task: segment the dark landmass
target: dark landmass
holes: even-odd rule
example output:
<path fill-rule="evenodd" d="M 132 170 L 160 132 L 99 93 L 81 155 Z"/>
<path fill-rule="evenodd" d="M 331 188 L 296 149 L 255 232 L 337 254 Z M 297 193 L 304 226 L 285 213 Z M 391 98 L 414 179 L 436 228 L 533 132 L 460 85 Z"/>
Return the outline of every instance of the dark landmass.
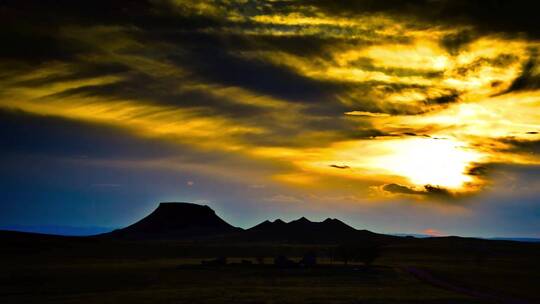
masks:
<path fill-rule="evenodd" d="M 371 241 L 381 243 L 389 243 L 398 237 L 375 233 L 365 230 L 358 230 L 337 219 L 327 219 L 321 222 L 313 222 L 304 217 L 287 223 L 279 219 L 272 222 L 267 220 L 249 229 L 244 229 L 232 226 L 219 217 L 210 207 L 187 203 L 161 203 L 155 211 L 138 222 L 125 228 L 96 236 L 108 238 L 139 240 L 198 240 L 228 242 L 230 243 L 247 242 L 259 243 L 263 242 L 286 243 L 319 244 L 335 244 L 348 242 Z"/>
<path fill-rule="evenodd" d="M 275 242 L 308 243 L 316 244 L 319 243 L 337 243 L 361 241 L 374 241 L 383 243 L 392 241 L 395 237 L 371 232 L 366 230 L 358 230 L 337 219 L 332 219 L 328 218 L 321 222 L 314 222 L 310 221 L 304 217 L 287 223 L 279 219 L 272 222 L 266 221 L 247 230 L 243 233 L 244 239 L 252 241 Z"/>
<path fill-rule="evenodd" d="M 532 238 L 514 237 L 497 237 L 495 238 L 489 238 L 492 240 L 505 240 L 510 241 L 525 242 L 529 242 L 540 243 L 540 238 Z"/>
<path fill-rule="evenodd" d="M 0 226 L 0 230 L 26 232 L 46 234 L 56 235 L 75 236 L 87 236 L 100 234 L 110 232 L 115 229 L 110 227 L 90 226 L 85 226 L 81 227 L 77 226 L 55 225 L 6 225 L 4 226 Z"/>
<path fill-rule="evenodd" d="M 108 233 L 87 237 L 64 236 L 8 231 L 0 231 L 0 303 L 371 303 L 375 304 L 394 303 L 540 303 L 537 284 L 540 280 L 540 244 L 511 241 L 456 237 L 421 238 L 392 236 L 356 229 L 336 219 L 313 222 L 303 218 L 287 223 L 280 220 L 264 222 L 249 229 L 238 228 L 224 222 L 210 207 L 184 203 L 163 203 L 151 214 L 133 225 Z"/>
<path fill-rule="evenodd" d="M 100 235 L 100 237 L 105 237 L 135 239 L 189 239 L 204 236 L 214 236 L 234 233 L 243 230 L 231 225 L 216 215 L 214 210 L 207 206 L 203 206 L 189 203 L 160 203 L 157 209 L 149 215 L 138 222 L 125 228 L 116 230 L 105 234 Z"/>

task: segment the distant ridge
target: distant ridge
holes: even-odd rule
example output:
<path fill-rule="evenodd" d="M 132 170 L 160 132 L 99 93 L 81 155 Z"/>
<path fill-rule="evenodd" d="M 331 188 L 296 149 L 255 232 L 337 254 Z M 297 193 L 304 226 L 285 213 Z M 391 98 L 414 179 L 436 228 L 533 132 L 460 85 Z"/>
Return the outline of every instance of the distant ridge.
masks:
<path fill-rule="evenodd" d="M 237 232 L 243 230 L 229 224 L 215 214 L 215 212 L 210 207 L 191 203 L 179 202 L 162 202 L 151 214 L 139 221 L 125 228 L 116 230 L 102 235 L 107 237 L 137 239 L 179 239 L 213 235 L 227 234 Z"/>
<path fill-rule="evenodd" d="M 373 241 L 386 241 L 396 238 L 394 237 L 375 233 L 365 230 L 358 230 L 337 219 L 328 218 L 321 222 L 313 222 L 304 217 L 298 219 L 287 223 L 279 219 L 272 222 L 267 220 L 249 229 L 242 233 L 242 237 L 251 241 L 265 241 L 301 243 L 336 243 L 347 242 L 364 241 L 368 240 Z"/>
<path fill-rule="evenodd" d="M 90 236 L 105 233 L 115 229 L 111 227 L 87 226 L 78 226 L 56 225 L 7 225 L 5 226 L 0 226 L 0 230 L 33 233 L 54 235 L 69 236 Z"/>

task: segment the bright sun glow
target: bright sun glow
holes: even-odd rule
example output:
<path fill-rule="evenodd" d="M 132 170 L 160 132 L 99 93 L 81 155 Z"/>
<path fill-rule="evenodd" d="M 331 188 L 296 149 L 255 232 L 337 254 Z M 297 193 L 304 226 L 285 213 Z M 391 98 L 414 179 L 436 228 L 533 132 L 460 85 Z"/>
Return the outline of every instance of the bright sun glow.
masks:
<path fill-rule="evenodd" d="M 467 171 L 473 163 L 478 161 L 482 158 L 481 154 L 465 147 L 463 143 L 451 140 L 429 139 L 410 139 L 412 140 L 397 141 L 392 143 L 392 148 L 396 153 L 380 157 L 375 163 L 394 173 L 405 177 L 413 184 L 421 186 L 428 184 L 439 186 L 451 189 L 460 189 L 467 183 L 472 182 L 472 176 L 467 174 Z"/>
<path fill-rule="evenodd" d="M 472 168 L 474 164 L 482 162 L 486 156 L 482 153 L 468 147 L 466 143 L 450 138 L 441 139 L 429 138 L 399 138 L 397 139 L 390 139 L 355 141 L 349 141 L 337 143 L 328 148 L 305 151 L 302 158 L 295 162 L 306 172 L 316 172 L 324 174 L 330 174 L 353 179 L 361 179 L 368 177 L 383 180 L 393 180 L 419 189 L 426 185 L 438 186 L 456 192 L 470 192 L 478 180 L 468 174 L 468 170 Z"/>

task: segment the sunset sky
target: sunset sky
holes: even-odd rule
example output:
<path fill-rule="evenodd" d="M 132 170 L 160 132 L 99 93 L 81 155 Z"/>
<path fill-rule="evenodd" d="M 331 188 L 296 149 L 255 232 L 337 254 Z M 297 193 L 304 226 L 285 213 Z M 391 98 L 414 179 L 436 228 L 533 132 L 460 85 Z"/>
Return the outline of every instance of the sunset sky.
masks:
<path fill-rule="evenodd" d="M 129 1 L 29 1 L 7 0 L 0 4 L 0 225 L 49 225 L 119 227 L 132 223 L 155 208 L 159 201 L 187 201 L 209 205 L 231 224 L 247 228 L 267 218 L 290 220 L 304 215 L 314 221 L 335 216 L 358 228 L 386 233 L 401 232 L 440 235 L 540 237 L 540 18 L 540 5 L 533 1 L 467 1 L 463 0 L 385 1 L 368 0 L 348 1 L 288 0 L 262 1 L 147 0 Z"/>

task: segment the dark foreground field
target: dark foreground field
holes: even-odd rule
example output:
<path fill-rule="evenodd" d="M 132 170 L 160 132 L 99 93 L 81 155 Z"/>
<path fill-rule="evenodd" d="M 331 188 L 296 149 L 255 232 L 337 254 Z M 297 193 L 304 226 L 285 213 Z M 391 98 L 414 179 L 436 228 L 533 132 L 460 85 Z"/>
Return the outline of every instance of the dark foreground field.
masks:
<path fill-rule="evenodd" d="M 537 286 L 540 279 L 539 245 L 533 244 L 457 239 L 407 240 L 386 246 L 372 267 L 367 268 L 359 264 L 345 265 L 324 256 L 329 248 L 307 245 L 245 244 L 227 245 L 171 241 L 117 241 L 97 239 L 65 238 L 2 234 L 0 238 L 2 242 L 0 261 L 0 303 L 540 303 L 540 297 Z M 319 265 L 308 268 L 279 268 L 273 265 L 273 255 L 282 254 L 298 258 L 306 251 L 320 251 Z M 228 265 L 201 265 L 201 260 L 228 255 Z M 254 265 L 240 265 L 241 259 L 251 260 Z M 257 261 L 265 252 L 264 264 L 260 265 Z"/>

